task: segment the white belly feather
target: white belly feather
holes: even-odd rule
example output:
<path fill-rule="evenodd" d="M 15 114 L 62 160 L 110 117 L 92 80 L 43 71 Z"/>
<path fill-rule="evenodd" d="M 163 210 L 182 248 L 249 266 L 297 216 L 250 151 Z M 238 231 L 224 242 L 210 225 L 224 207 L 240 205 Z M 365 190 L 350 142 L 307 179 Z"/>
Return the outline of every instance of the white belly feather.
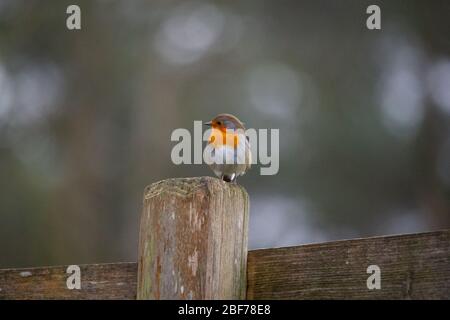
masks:
<path fill-rule="evenodd" d="M 209 145 L 211 152 L 207 152 L 208 146 L 205 150 L 205 161 L 209 164 L 211 168 L 218 177 L 222 177 L 224 175 L 234 175 L 239 176 L 244 174 L 251 164 L 251 158 L 250 147 L 246 138 L 244 137 L 243 139 L 239 139 L 238 145 L 236 149 L 227 145 L 223 145 L 213 148 Z"/>

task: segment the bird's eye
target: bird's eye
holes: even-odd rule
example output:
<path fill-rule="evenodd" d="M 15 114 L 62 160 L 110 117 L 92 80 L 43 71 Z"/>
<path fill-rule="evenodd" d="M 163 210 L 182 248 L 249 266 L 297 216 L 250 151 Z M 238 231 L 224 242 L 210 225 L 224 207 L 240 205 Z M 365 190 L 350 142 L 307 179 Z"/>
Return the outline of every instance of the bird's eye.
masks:
<path fill-rule="evenodd" d="M 220 125 L 218 126 L 222 125 L 221 121 L 217 121 L 217 125 Z"/>

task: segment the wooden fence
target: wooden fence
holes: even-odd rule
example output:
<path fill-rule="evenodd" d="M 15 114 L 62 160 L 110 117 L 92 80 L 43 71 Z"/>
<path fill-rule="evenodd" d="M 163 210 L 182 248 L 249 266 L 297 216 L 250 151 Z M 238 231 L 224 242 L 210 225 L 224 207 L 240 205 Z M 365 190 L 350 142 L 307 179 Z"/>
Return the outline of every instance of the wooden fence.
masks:
<path fill-rule="evenodd" d="M 153 184 L 146 188 L 140 227 L 138 262 L 80 265 L 81 289 L 69 289 L 67 285 L 67 266 L 63 266 L 0 270 L 0 299 L 243 299 L 450 299 L 450 230 L 414 234 L 339 241 L 291 247 L 254 250 L 247 252 L 247 237 L 249 204 L 247 192 L 239 185 L 223 183 L 216 178 L 199 178 L 171 179 Z M 372 276 L 369 266 L 376 266 L 379 271 L 379 288 L 368 287 L 368 278 Z"/>

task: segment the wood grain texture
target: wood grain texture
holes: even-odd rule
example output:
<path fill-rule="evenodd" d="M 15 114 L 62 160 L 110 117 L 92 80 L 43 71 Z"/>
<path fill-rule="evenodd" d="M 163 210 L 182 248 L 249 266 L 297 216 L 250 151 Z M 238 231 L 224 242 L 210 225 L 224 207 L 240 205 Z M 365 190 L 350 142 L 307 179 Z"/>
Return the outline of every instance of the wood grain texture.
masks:
<path fill-rule="evenodd" d="M 450 230 L 437 232 L 350 240 L 283 248 L 250 251 L 248 258 L 248 282 L 247 295 L 248 299 L 450 299 Z M 381 270 L 381 290 L 368 290 L 366 283 L 369 276 L 366 272 L 369 265 L 378 265 Z"/>
<path fill-rule="evenodd" d="M 450 299 L 450 230 L 427 233 L 349 240 L 293 247 L 248 251 L 248 277 L 247 299 Z M 0 299 L 135 299 L 136 293 L 137 263 L 132 263 L 80 265 L 82 281 L 81 290 L 70 290 L 66 288 L 67 266 L 0 270 Z M 381 290 L 368 290 L 366 286 L 367 275 L 365 270 L 369 264 L 378 264 L 381 269 Z"/>
<path fill-rule="evenodd" d="M 138 262 L 138 278 L 137 299 L 245 299 L 248 226 L 248 196 L 245 190 L 237 184 L 224 182 L 219 179 L 210 177 L 199 178 L 181 178 L 164 180 L 151 185 L 146 189 L 140 227 Z"/>
<path fill-rule="evenodd" d="M 67 266 L 44 267 L 34 268 L 12 269 L 6 269 L 0 270 L 0 299 L 92 299 L 136 299 L 136 287 L 137 263 L 115 263 L 113 264 L 102 264 L 80 265 L 81 275 L 81 290 L 69 290 L 66 284 L 67 278 L 71 275 L 66 273 Z"/>

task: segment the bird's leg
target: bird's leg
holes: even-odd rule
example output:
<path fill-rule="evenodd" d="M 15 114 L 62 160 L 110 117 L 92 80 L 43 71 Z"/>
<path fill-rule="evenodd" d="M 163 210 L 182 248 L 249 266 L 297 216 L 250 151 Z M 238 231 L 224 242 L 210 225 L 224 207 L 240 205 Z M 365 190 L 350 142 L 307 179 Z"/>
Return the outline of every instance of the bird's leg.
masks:
<path fill-rule="evenodd" d="M 228 182 L 233 182 L 234 176 L 235 178 L 234 174 L 231 176 L 223 174 L 221 177 L 223 181 Z"/>

